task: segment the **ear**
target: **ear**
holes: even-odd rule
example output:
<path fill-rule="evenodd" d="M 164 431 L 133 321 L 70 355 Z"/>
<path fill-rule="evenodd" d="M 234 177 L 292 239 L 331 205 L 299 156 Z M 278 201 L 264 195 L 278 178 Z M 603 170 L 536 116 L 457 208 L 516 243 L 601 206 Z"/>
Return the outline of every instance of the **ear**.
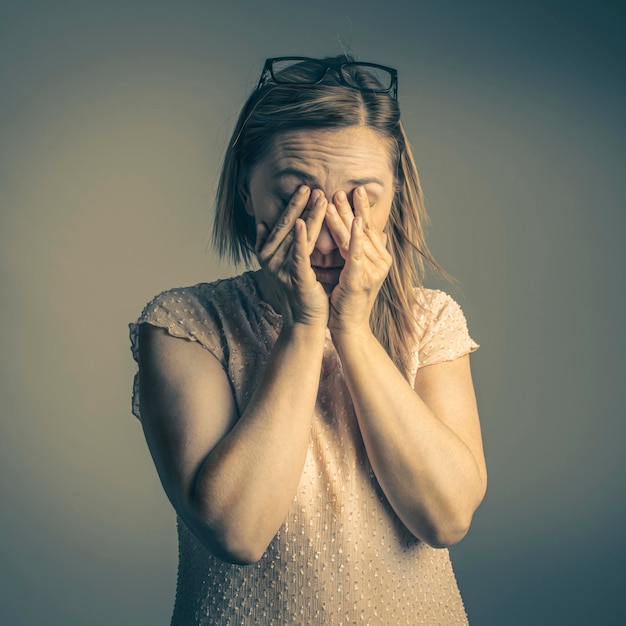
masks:
<path fill-rule="evenodd" d="M 254 217 L 254 212 L 250 194 L 247 181 L 240 179 L 238 186 L 238 192 L 240 196 L 247 214 L 252 217 Z"/>

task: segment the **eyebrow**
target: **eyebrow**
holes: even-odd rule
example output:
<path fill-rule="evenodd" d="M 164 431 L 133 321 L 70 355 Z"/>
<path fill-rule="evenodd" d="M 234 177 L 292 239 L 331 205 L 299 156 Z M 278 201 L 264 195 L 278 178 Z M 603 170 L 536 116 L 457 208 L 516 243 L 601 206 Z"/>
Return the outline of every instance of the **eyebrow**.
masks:
<path fill-rule="evenodd" d="M 277 179 L 286 176 L 294 176 L 313 186 L 320 186 L 316 178 L 304 171 L 296 168 L 283 168 L 274 174 L 274 178 Z M 349 184 L 355 186 L 365 185 L 369 183 L 375 183 L 384 188 L 384 182 L 379 178 L 374 176 L 348 180 Z"/>
<path fill-rule="evenodd" d="M 384 187 L 384 183 L 380 178 L 376 177 L 368 177 L 360 179 L 352 179 L 347 182 L 355 186 L 364 185 L 371 183 L 375 183 L 379 185 Z"/>
<path fill-rule="evenodd" d="M 317 181 L 315 178 L 306 172 L 303 171 L 296 168 L 283 168 L 274 174 L 273 178 L 276 179 L 286 176 L 293 176 L 305 181 L 314 185 Z"/>

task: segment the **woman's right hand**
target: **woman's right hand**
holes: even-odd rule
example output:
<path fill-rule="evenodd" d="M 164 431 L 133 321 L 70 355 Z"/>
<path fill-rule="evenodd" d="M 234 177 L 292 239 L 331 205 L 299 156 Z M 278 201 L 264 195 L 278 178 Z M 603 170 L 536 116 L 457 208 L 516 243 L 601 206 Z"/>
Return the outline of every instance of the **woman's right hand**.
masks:
<path fill-rule="evenodd" d="M 310 257 L 323 224 L 327 205 L 327 200 L 322 191 L 317 189 L 312 192 L 308 186 L 302 184 L 291 198 L 285 210 L 271 230 L 264 222 L 257 223 L 257 238 L 255 251 L 263 272 L 270 279 L 272 295 L 286 324 L 301 324 L 327 327 L 329 313 L 328 297 L 322 285 L 317 280 L 310 262 Z"/>

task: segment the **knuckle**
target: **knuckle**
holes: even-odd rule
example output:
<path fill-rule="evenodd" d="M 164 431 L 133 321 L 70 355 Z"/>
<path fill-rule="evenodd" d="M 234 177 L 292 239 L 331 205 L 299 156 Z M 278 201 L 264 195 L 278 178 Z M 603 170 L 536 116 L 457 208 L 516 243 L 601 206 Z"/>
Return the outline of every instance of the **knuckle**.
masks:
<path fill-rule="evenodd" d="M 377 271 L 379 275 L 379 276 L 383 276 L 387 274 L 390 266 L 386 263 L 382 261 L 377 264 Z"/>
<path fill-rule="evenodd" d="M 282 230 L 290 224 L 291 218 L 291 214 L 289 210 L 289 205 L 286 210 L 281 215 L 277 221 L 273 232 L 276 232 Z"/>

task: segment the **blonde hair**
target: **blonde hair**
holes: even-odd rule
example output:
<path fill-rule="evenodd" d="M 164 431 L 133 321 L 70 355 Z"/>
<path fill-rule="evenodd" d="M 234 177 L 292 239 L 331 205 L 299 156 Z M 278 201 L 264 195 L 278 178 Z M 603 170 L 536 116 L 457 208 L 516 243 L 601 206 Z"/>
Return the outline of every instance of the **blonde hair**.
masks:
<path fill-rule="evenodd" d="M 245 185 L 253 169 L 272 148 L 274 138 L 280 133 L 305 129 L 336 129 L 354 126 L 367 126 L 389 140 L 393 168 L 396 180 L 396 189 L 387 226 L 387 246 L 393 260 L 389 273 L 381 288 L 370 316 L 370 325 L 374 334 L 401 372 L 408 378 L 412 360 L 407 347 L 415 345 L 417 328 L 415 316 L 420 304 L 418 295 L 427 265 L 445 275 L 433 258 L 425 242 L 424 229 L 427 219 L 423 195 L 414 158 L 402 125 L 398 103 L 387 94 L 359 90 L 341 84 L 333 72 L 327 72 L 320 84 L 303 84 L 313 70 L 305 61 L 288 70 L 295 84 L 267 84 L 251 94 L 243 108 L 226 151 L 216 197 L 216 209 L 212 238 L 218 253 L 236 264 L 244 264 L 249 268 L 254 261 L 255 219 L 247 213 L 240 192 L 241 184 Z M 371 76 L 353 67 L 351 74 L 355 83 L 366 89 L 373 86 Z M 342 56 L 323 60 L 330 62 L 349 62 L 351 58 Z"/>

